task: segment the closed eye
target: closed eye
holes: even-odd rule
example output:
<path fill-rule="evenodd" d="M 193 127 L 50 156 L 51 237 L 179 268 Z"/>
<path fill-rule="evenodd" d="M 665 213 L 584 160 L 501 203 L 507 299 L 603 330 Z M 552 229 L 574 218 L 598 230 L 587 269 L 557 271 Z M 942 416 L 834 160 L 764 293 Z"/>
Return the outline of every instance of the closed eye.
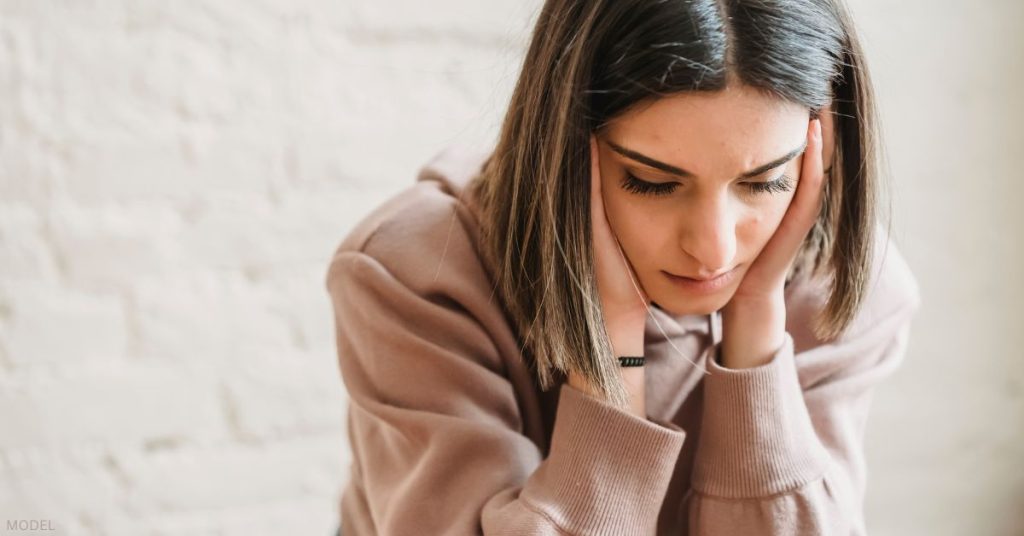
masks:
<path fill-rule="evenodd" d="M 642 180 L 627 172 L 621 186 L 627 191 L 641 195 L 667 195 L 674 192 L 678 183 L 673 182 L 665 183 L 653 183 Z"/>
<path fill-rule="evenodd" d="M 673 193 L 679 184 L 678 182 L 654 183 L 642 180 L 627 172 L 621 184 L 626 191 L 639 195 L 656 196 L 664 196 Z M 786 175 L 782 175 L 778 179 L 764 182 L 747 182 L 741 183 L 753 194 L 783 193 L 792 190 L 794 183 L 793 179 Z"/>
<path fill-rule="evenodd" d="M 786 175 L 782 175 L 777 179 L 766 182 L 753 182 L 743 183 L 754 193 L 760 194 L 767 193 L 782 193 L 792 191 L 794 184 L 793 179 Z"/>

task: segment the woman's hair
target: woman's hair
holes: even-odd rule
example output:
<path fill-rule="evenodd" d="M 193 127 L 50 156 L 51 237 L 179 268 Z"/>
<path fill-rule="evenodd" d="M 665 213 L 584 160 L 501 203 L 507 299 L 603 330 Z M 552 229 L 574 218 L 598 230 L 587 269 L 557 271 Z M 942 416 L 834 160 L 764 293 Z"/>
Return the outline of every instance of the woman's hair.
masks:
<path fill-rule="evenodd" d="M 515 324 L 544 390 L 553 385 L 553 372 L 576 371 L 614 404 L 624 408 L 628 398 L 606 333 L 595 276 L 591 232 L 589 135 L 637 104 L 680 92 L 720 90 L 740 84 L 806 107 L 814 117 L 823 111 L 834 115 L 835 150 L 831 175 L 827 178 L 821 215 L 809 234 L 786 281 L 800 274 L 828 277 L 830 296 L 813 329 L 821 339 L 834 338 L 844 331 L 862 303 L 870 268 L 880 154 L 873 91 L 851 18 L 841 0 L 548 0 L 541 10 L 493 153 L 470 187 L 481 203 L 483 253 L 507 312 Z"/>

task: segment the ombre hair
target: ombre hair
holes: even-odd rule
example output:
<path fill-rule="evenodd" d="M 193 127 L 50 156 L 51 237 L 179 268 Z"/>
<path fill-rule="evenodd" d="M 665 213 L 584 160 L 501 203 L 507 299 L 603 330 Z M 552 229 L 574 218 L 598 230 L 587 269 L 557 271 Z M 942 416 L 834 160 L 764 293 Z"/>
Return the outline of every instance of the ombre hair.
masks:
<path fill-rule="evenodd" d="M 800 276 L 825 278 L 829 296 L 812 329 L 823 341 L 841 335 L 863 302 L 870 266 L 879 186 L 880 148 L 873 90 L 852 20 L 841 0 L 547 0 L 539 14 L 495 149 L 470 187 L 481 203 L 483 254 L 508 315 L 515 323 L 525 351 L 544 391 L 553 385 L 556 372 L 576 371 L 612 403 L 626 408 L 628 398 L 607 336 L 595 276 L 591 232 L 589 135 L 637 104 L 681 92 L 714 92 L 738 84 L 807 108 L 812 118 L 823 112 L 833 114 L 835 148 L 830 175 L 826 179 L 822 210 L 786 280 Z"/>

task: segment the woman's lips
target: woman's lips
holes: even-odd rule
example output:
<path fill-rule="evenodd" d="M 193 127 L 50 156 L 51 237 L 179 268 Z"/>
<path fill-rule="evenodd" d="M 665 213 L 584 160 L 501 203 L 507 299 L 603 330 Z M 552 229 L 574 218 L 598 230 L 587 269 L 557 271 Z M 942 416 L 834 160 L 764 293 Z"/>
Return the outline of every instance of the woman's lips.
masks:
<path fill-rule="evenodd" d="M 708 293 L 716 291 L 730 284 L 736 272 L 736 266 L 733 269 L 715 278 L 706 280 L 700 280 L 676 275 L 663 271 L 662 272 L 673 284 L 680 288 L 690 292 L 699 293 Z"/>

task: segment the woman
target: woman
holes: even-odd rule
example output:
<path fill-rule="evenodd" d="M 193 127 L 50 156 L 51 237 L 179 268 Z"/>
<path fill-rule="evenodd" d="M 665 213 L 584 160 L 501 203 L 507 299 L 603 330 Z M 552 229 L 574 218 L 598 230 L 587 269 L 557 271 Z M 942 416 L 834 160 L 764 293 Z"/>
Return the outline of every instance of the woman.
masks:
<path fill-rule="evenodd" d="M 919 304 L 916 282 L 878 222 L 878 145 L 871 86 L 852 23 L 840 0 L 548 0 L 539 16 L 495 150 L 484 155 L 453 148 L 433 159 L 411 186 L 366 217 L 343 241 L 327 276 L 335 310 L 340 369 L 349 395 L 348 433 L 354 462 L 341 502 L 342 534 L 865 534 L 863 430 L 873 387 L 892 372 L 904 355 L 910 321 Z"/>

